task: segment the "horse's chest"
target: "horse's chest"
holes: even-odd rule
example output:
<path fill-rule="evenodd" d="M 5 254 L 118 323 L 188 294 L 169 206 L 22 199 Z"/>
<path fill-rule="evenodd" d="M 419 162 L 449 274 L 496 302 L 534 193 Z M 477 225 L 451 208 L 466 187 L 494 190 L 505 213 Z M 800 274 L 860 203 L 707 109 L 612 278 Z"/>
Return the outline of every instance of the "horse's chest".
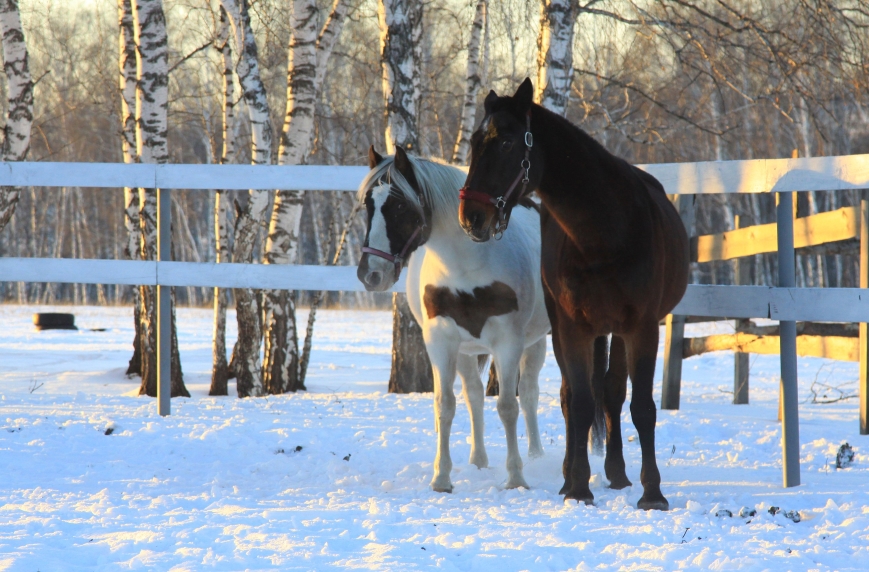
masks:
<path fill-rule="evenodd" d="M 458 326 L 464 329 L 474 337 L 479 339 L 488 318 L 518 311 L 518 299 L 515 291 L 508 285 L 498 280 L 487 286 L 477 287 L 470 292 L 430 284 L 425 286 L 423 300 L 426 317 L 430 320 L 440 317 L 452 318 Z"/>

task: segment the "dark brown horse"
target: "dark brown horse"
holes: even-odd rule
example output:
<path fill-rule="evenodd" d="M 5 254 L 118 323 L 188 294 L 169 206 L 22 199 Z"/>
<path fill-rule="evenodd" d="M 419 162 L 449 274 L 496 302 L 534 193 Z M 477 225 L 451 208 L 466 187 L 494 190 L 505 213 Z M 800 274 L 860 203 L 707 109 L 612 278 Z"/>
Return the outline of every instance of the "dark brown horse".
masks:
<path fill-rule="evenodd" d="M 485 119 L 472 137 L 471 163 L 458 214 L 463 228 L 475 241 L 484 241 L 505 231 L 512 208 L 523 194 L 536 190 L 542 202 L 542 276 L 546 306 L 552 326 L 554 352 L 562 374 L 561 404 L 565 420 L 567 449 L 563 466 L 565 498 L 593 502 L 586 442 L 597 408 L 604 409 L 607 433 L 605 472 L 613 489 L 629 487 L 622 450 L 620 414 L 626 395 L 628 373 L 633 387 L 630 409 L 642 450 L 641 482 L 645 490 L 637 508 L 667 510 L 670 506 L 660 490 L 660 476 L 655 457 L 656 406 L 653 400 L 653 384 L 658 343 L 658 324 L 677 304 L 686 290 L 688 271 L 688 238 L 678 214 L 657 179 L 610 153 L 578 127 L 532 102 L 532 84 L 527 78 L 512 97 L 500 97 L 491 91 L 485 101 Z M 606 335 L 613 334 L 607 375 L 593 380 L 593 362 L 606 359 Z"/>

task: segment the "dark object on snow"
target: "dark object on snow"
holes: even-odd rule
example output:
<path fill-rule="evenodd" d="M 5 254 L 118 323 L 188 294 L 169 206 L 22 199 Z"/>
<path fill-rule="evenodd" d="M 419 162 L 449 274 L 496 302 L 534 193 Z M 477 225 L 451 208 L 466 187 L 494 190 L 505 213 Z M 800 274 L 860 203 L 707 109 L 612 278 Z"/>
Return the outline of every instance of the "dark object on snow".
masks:
<path fill-rule="evenodd" d="M 791 520 L 795 523 L 799 523 L 801 520 L 801 516 L 799 512 L 797 511 L 788 511 L 784 513 L 785 518 Z"/>
<path fill-rule="evenodd" d="M 351 456 L 351 454 L 346 455 L 348 456 L 343 457 L 344 462 L 345 461 L 349 461 Z"/>
<path fill-rule="evenodd" d="M 104 432 L 104 434 L 108 436 L 109 435 L 113 434 L 114 430 L 114 428 L 112 427 L 108 427 Z"/>
<path fill-rule="evenodd" d="M 715 513 L 715 516 L 720 518 L 723 517 L 731 517 L 733 516 L 731 511 L 727 509 L 721 509 Z"/>
<path fill-rule="evenodd" d="M 303 447 L 301 445 L 297 445 L 294 450 L 294 452 L 298 452 L 302 451 Z"/>
<path fill-rule="evenodd" d="M 846 442 L 841 445 L 837 453 L 836 460 L 836 468 L 841 469 L 850 466 L 854 459 L 854 449 Z"/>
<path fill-rule="evenodd" d="M 757 514 L 756 510 L 748 507 L 742 507 L 739 512 L 739 516 L 744 518 L 751 517 L 755 516 Z"/>
<path fill-rule="evenodd" d="M 36 329 L 40 331 L 45 330 L 77 330 L 74 320 L 74 315 L 66 313 L 37 313 L 33 315 L 33 322 Z"/>
<path fill-rule="evenodd" d="M 778 514 L 781 510 L 779 507 L 775 506 L 771 506 L 768 510 L 769 514 L 774 516 L 774 515 Z"/>

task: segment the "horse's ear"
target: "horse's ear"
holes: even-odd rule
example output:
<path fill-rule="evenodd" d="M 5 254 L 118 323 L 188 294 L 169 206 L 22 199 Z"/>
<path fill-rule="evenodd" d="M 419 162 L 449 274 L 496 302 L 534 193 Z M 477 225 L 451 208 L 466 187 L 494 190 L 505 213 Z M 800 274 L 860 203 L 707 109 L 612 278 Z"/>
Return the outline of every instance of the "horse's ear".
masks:
<path fill-rule="evenodd" d="M 408 156 L 404 149 L 396 145 L 394 159 L 394 165 L 398 172 L 407 180 L 417 193 L 420 193 L 420 188 L 413 169 L 412 165 Z"/>
<path fill-rule="evenodd" d="M 484 101 L 484 110 L 486 115 L 491 114 L 493 109 L 494 104 L 498 101 L 498 95 L 493 91 L 495 90 L 491 90 L 487 96 Z"/>
<path fill-rule="evenodd" d="M 369 148 L 368 152 L 369 168 L 373 169 L 383 161 L 383 157 L 376 151 L 372 144 Z"/>
<path fill-rule="evenodd" d="M 527 77 L 517 89 L 512 99 L 516 110 L 520 115 L 524 115 L 531 107 L 533 100 L 533 85 L 530 79 Z"/>

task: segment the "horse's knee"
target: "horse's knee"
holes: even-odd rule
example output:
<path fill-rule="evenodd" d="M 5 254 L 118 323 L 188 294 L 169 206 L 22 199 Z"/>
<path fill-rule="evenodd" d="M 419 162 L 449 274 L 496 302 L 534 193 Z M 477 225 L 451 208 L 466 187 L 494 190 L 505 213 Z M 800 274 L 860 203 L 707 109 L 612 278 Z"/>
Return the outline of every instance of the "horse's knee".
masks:
<path fill-rule="evenodd" d="M 497 403 L 497 408 L 500 418 L 514 419 L 518 417 L 519 405 L 515 396 L 510 394 L 511 392 L 500 391 Z"/>

